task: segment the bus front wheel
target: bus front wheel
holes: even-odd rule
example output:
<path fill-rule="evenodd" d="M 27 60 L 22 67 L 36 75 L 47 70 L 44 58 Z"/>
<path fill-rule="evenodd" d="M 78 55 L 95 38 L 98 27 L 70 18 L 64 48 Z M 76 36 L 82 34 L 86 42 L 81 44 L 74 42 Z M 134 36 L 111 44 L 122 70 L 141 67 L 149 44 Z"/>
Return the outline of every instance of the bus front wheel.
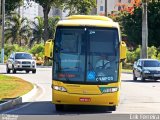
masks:
<path fill-rule="evenodd" d="M 64 105 L 58 104 L 55 105 L 56 111 L 62 111 L 64 109 Z"/>
<path fill-rule="evenodd" d="M 116 111 L 116 106 L 109 106 L 108 109 L 110 111 Z"/>

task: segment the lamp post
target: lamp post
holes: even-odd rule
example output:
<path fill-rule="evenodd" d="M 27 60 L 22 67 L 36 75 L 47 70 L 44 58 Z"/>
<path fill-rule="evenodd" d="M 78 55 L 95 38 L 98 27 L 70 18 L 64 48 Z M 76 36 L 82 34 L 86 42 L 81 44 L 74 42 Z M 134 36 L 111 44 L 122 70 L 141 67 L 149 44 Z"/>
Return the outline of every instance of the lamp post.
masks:
<path fill-rule="evenodd" d="M 148 27 L 147 12 L 147 0 L 142 0 L 142 47 L 141 54 L 141 58 L 148 58 Z"/>
<path fill-rule="evenodd" d="M 1 49 L 1 63 L 4 63 L 4 34 L 5 20 L 5 0 L 2 0 L 2 36 Z"/>

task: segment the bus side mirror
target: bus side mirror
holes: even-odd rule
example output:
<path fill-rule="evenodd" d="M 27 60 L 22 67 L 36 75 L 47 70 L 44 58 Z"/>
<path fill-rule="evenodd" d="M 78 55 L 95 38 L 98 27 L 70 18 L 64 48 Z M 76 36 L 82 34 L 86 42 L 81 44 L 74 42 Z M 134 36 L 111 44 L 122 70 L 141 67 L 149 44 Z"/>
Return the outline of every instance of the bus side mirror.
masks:
<path fill-rule="evenodd" d="M 127 50 L 126 43 L 123 41 L 121 41 L 120 44 L 120 61 L 123 62 L 124 62 L 126 58 L 126 54 Z"/>
<path fill-rule="evenodd" d="M 45 51 L 44 49 L 45 53 L 45 57 L 51 59 L 52 58 L 53 44 L 52 40 L 50 39 L 46 41 L 45 46 Z"/>

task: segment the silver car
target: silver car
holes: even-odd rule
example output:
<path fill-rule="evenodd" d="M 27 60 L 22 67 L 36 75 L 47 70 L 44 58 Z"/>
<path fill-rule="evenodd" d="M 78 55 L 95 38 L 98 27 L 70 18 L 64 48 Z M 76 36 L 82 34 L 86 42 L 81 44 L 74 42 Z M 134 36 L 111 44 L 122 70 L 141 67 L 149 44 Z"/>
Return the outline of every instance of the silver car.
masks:
<path fill-rule="evenodd" d="M 27 74 L 28 73 L 31 71 L 33 72 L 31 73 L 36 73 L 36 62 L 33 58 L 31 54 L 24 52 L 13 52 L 10 56 L 6 64 L 6 69 L 7 73 L 11 73 L 10 72 L 12 69 L 13 73 L 16 73 L 16 71 L 21 71 L 25 70 Z"/>

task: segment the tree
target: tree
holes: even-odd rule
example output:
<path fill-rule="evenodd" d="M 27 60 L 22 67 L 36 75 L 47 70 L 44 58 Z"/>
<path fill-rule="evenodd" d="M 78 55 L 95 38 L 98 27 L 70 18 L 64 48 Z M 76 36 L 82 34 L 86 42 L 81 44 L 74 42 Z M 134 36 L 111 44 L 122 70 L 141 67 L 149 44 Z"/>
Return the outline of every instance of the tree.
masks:
<path fill-rule="evenodd" d="M 56 25 L 60 19 L 60 17 L 58 16 L 54 16 L 56 17 L 50 17 L 48 22 L 49 26 L 48 28 L 49 30 L 49 39 L 54 39 L 55 32 L 56 26 Z"/>
<path fill-rule="evenodd" d="M 141 44 L 142 36 L 142 7 L 135 7 L 134 10 L 133 14 L 127 13 L 126 13 L 123 15 L 121 20 L 123 28 L 124 28 L 124 32 L 127 34 L 128 38 L 129 41 L 137 45 Z M 159 0 L 158 2 L 153 1 L 148 3 L 148 26 L 149 34 L 148 41 L 148 45 L 151 46 L 153 45 L 157 47 L 160 46 L 160 19 L 159 21 L 160 15 L 160 4 Z"/>
<path fill-rule="evenodd" d="M 30 46 L 32 46 L 36 41 L 37 43 L 38 44 L 44 42 L 45 42 L 44 39 L 44 19 L 41 17 L 36 17 L 35 19 L 37 20 L 34 22 L 32 22 L 32 27 L 33 25 L 32 32 L 33 30 L 32 34 L 33 32 L 33 37 L 30 42 Z M 48 20 L 48 32 L 49 36 L 48 39 L 54 39 L 55 30 L 57 22 L 60 20 L 60 17 L 56 16 L 54 17 L 50 17 Z"/>
<path fill-rule="evenodd" d="M 35 42 L 40 43 L 43 41 L 43 35 L 44 25 L 44 21 L 42 17 L 36 17 L 34 22 L 31 23 L 33 27 L 32 29 L 33 37 L 30 41 L 29 47 L 30 46 L 32 46 Z"/>
<path fill-rule="evenodd" d="M 92 8 L 96 6 L 95 3 L 96 5 L 96 0 L 36 0 L 34 1 L 43 7 L 44 19 L 44 40 L 47 41 L 45 40 L 49 39 L 48 26 L 48 15 L 50 11 L 51 7 L 61 8 L 63 7 L 66 11 L 66 9 L 70 11 L 70 13 L 75 14 L 89 14 L 89 12 L 90 12 Z"/>
<path fill-rule="evenodd" d="M 96 7 L 96 0 L 67 0 L 67 1 L 64 5 L 64 10 L 69 10 L 69 15 L 79 14 L 86 15 L 90 14 L 91 10 Z"/>
<path fill-rule="evenodd" d="M 6 3 L 5 4 L 6 14 L 8 14 L 12 11 L 18 7 L 19 7 L 24 4 L 23 3 L 24 0 L 5 0 Z"/>
<path fill-rule="evenodd" d="M 14 44 L 19 44 L 20 46 L 23 45 L 28 44 L 29 38 L 31 35 L 31 30 L 29 24 L 29 22 L 27 18 L 21 18 L 20 15 L 16 14 L 15 14 L 8 16 L 6 20 L 7 29 L 6 27 L 5 32 L 5 42 L 11 42 L 12 44 L 16 43 Z"/>
<path fill-rule="evenodd" d="M 48 28 L 48 15 L 52 6 L 56 7 L 60 7 L 61 6 L 63 2 L 66 2 L 63 0 L 36 0 L 34 1 L 43 7 L 44 19 L 44 38 L 45 42 L 49 37 Z"/>

